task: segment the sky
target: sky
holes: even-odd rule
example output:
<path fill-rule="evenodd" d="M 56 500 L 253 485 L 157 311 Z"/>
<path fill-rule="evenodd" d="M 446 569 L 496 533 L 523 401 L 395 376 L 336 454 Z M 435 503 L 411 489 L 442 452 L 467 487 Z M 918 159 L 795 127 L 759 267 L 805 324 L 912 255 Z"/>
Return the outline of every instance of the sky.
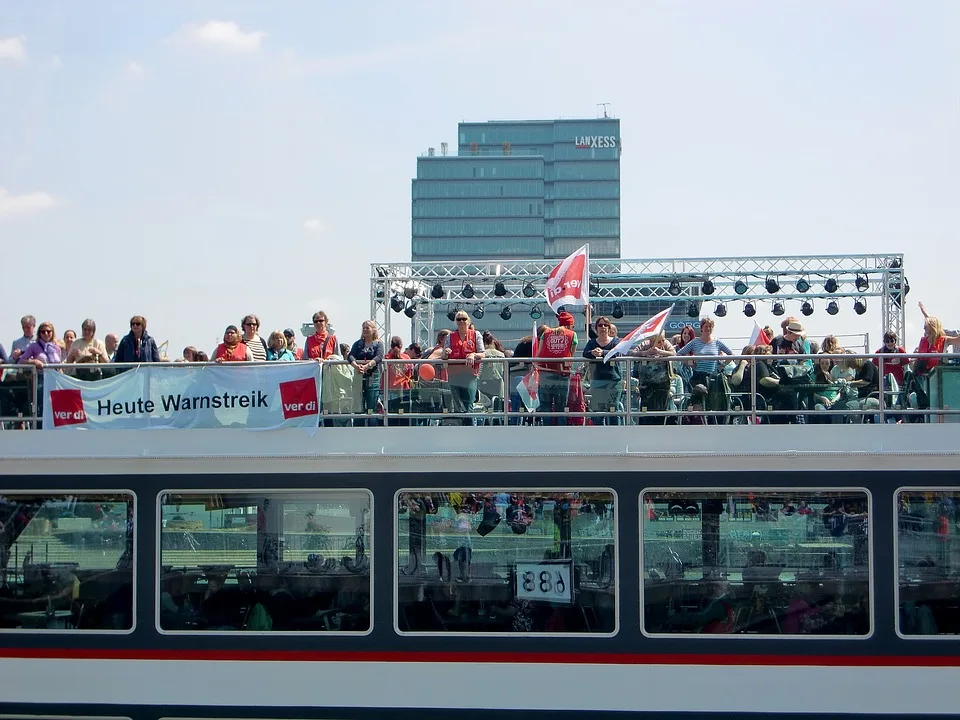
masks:
<path fill-rule="evenodd" d="M 602 102 L 621 120 L 622 257 L 639 258 L 903 252 L 910 287 L 906 344 L 916 346 L 922 325 L 918 299 L 952 328 L 960 325 L 954 280 L 960 249 L 960 2 L 879 0 L 751 2 L 495 0 L 483 3 L 375 0 L 354 4 L 319 0 L 261 2 L 0 0 L 0 246 L 7 291 L 0 306 L 0 341 L 9 349 L 25 313 L 55 323 L 58 336 L 92 316 L 100 332 L 127 332 L 130 315 L 143 314 L 156 340 L 169 342 L 171 359 L 188 343 L 211 352 L 226 326 L 253 312 L 263 319 L 262 333 L 303 324 L 320 308 L 329 314 L 341 340 L 353 342 L 370 312 L 370 263 L 410 261 L 410 186 L 418 155 L 446 140 L 455 148 L 457 123 L 466 120 L 596 117 Z M 810 336 L 868 332 L 875 347 L 880 344 L 879 302 L 858 318 L 846 302 L 835 318 L 821 310 L 805 321 Z M 717 324 L 719 337 L 748 336 L 753 323 L 734 310 Z M 755 319 L 773 321 L 767 306 Z"/>

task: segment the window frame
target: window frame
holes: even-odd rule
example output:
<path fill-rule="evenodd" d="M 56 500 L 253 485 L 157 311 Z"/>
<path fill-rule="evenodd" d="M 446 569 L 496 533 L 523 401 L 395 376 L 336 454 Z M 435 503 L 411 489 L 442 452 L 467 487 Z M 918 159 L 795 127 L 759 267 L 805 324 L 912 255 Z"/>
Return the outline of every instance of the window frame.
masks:
<path fill-rule="evenodd" d="M 154 598 L 154 628 L 158 634 L 165 636 L 214 637 L 224 636 L 229 637 L 251 636 L 264 637 L 366 637 L 374 631 L 375 613 L 375 578 L 374 574 L 375 554 L 374 512 L 375 506 L 373 490 L 365 487 L 309 488 L 266 488 L 259 487 L 226 489 L 205 487 L 194 489 L 162 489 L 157 493 L 155 505 L 156 538 L 155 559 L 155 571 L 152 585 Z M 367 556 L 369 563 L 369 619 L 368 630 L 359 632 L 338 630 L 322 631 L 272 631 L 230 630 L 166 630 L 161 627 L 160 620 L 161 602 L 160 582 L 162 569 L 161 558 L 162 508 L 162 496 L 173 494 L 189 495 L 242 493 L 247 494 L 259 493 L 270 496 L 336 492 L 346 493 L 350 492 L 366 494 L 369 500 L 368 511 L 368 532 L 370 540 Z"/>
<path fill-rule="evenodd" d="M 524 493 L 565 492 L 569 493 L 600 492 L 610 493 L 613 499 L 614 581 L 612 585 L 614 604 L 614 628 L 610 633 L 594 632 L 495 632 L 429 631 L 416 632 L 402 631 L 399 626 L 399 588 L 400 516 L 397 512 L 400 496 L 409 493 L 440 493 L 457 492 L 470 493 L 491 492 L 492 488 L 487 484 L 449 487 L 400 487 L 393 495 L 392 516 L 393 551 L 392 566 L 393 628 L 397 636 L 406 638 L 429 637 L 454 638 L 458 637 L 510 639 L 517 638 L 535 639 L 539 638 L 592 639 L 598 638 L 611 639 L 618 636 L 622 628 L 621 615 L 620 533 L 619 493 L 612 487 L 605 486 L 587 487 L 553 486 L 505 486 L 499 491 Z"/>
<path fill-rule="evenodd" d="M 901 629 L 900 605 L 901 607 L 899 561 L 900 557 L 898 513 L 898 499 L 901 492 L 915 492 L 919 493 L 934 492 L 952 492 L 960 495 L 960 485 L 952 486 L 937 485 L 933 486 L 918 486 L 911 485 L 895 487 L 892 497 L 893 551 L 892 555 L 894 588 L 894 630 L 898 638 L 904 640 L 912 642 L 919 641 L 960 641 L 960 634 L 942 634 L 932 635 L 904 634 Z"/>
<path fill-rule="evenodd" d="M 23 635 L 43 635 L 116 636 L 131 635 L 137 630 L 138 616 L 138 572 L 139 568 L 138 537 L 139 528 L 138 513 L 138 495 L 134 490 L 125 488 L 104 490 L 105 489 L 83 489 L 77 490 L 70 488 L 55 490 L 44 489 L 32 490 L 3 490 L 4 496 L 29 495 L 73 495 L 82 496 L 86 494 L 106 495 L 113 494 L 122 494 L 131 496 L 133 501 L 132 512 L 134 525 L 133 530 L 132 564 L 131 569 L 132 621 L 130 629 L 89 629 L 67 628 L 0 628 L 0 634 Z"/>
<path fill-rule="evenodd" d="M 875 583 L 875 531 L 873 494 L 868 488 L 855 486 L 824 487 L 806 486 L 787 487 L 779 486 L 668 486 L 656 485 L 643 487 L 640 491 L 638 500 L 639 544 L 639 622 L 641 634 L 647 639 L 696 640 L 739 640 L 782 641 L 786 640 L 837 641 L 863 641 L 871 639 L 876 632 Z M 653 633 L 646 631 L 645 622 L 644 526 L 645 520 L 644 496 L 652 492 L 694 493 L 698 492 L 721 493 L 758 493 L 762 492 L 781 493 L 828 492 L 834 493 L 851 492 L 865 493 L 867 500 L 868 580 L 869 620 L 869 631 L 862 635 L 765 634 L 753 633 Z"/>

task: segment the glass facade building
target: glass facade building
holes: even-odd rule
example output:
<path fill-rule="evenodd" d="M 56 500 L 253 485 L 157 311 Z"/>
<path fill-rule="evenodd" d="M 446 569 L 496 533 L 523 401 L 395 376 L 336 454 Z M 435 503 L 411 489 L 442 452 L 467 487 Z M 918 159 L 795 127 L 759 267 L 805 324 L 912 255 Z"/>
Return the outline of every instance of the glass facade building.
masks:
<path fill-rule="evenodd" d="M 570 120 L 465 122 L 459 125 L 456 154 L 447 154 L 445 143 L 438 154 L 433 148 L 417 160 L 417 176 L 412 182 L 412 261 L 486 261 L 566 257 L 584 244 L 589 244 L 591 258 L 620 258 L 620 121 L 612 118 Z M 487 308 L 481 325 L 507 343 L 529 332 L 532 324 L 527 312 L 514 310 L 514 316 L 506 321 L 498 316 L 502 304 Z M 435 326 L 447 327 L 444 311 L 459 305 L 472 312 L 472 304 L 452 299 L 439 305 Z M 545 307 L 544 322 L 551 321 L 550 310 Z"/>
<path fill-rule="evenodd" d="M 459 124 L 457 155 L 431 152 L 419 158 L 412 188 L 412 261 L 486 260 L 528 258 L 563 258 L 584 244 L 589 244 L 592 258 L 620 258 L 620 124 L 614 117 L 576 120 L 483 122 Z"/>

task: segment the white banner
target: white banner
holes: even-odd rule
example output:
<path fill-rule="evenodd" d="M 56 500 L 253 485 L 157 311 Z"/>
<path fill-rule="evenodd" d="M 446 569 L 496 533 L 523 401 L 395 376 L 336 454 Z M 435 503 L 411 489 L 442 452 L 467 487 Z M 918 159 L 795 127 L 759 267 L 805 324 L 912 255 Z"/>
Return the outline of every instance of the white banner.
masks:
<path fill-rule="evenodd" d="M 43 429 L 233 428 L 266 429 L 289 427 L 317 428 L 319 411 L 320 365 L 316 361 L 253 366 L 242 364 L 157 366 L 145 364 L 100 381 L 82 381 L 52 370 L 44 371 Z"/>

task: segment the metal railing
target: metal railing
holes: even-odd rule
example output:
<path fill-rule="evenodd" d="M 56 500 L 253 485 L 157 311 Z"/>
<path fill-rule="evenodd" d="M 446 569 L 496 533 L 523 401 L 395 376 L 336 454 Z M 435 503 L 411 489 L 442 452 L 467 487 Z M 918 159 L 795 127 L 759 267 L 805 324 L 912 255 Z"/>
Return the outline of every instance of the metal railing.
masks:
<path fill-rule="evenodd" d="M 597 409 L 598 384 L 591 371 L 603 362 L 579 357 L 568 359 L 569 377 L 580 381 L 584 410 L 576 409 L 568 402 L 559 409 L 528 409 L 518 400 L 517 385 L 528 374 L 531 366 L 559 362 L 546 359 L 483 357 L 470 369 L 464 360 L 384 359 L 381 369 L 365 379 L 344 360 L 326 360 L 321 378 L 319 424 L 328 426 L 367 425 L 588 424 L 752 424 L 784 422 L 894 421 L 953 422 L 960 408 L 931 407 L 930 380 L 959 359 L 955 354 L 881 354 L 849 353 L 832 355 L 753 355 L 660 357 L 620 356 L 610 362 L 620 369 L 621 379 L 603 388 L 612 405 Z M 0 428 L 39 428 L 43 417 L 40 392 L 42 373 L 65 372 L 74 375 L 93 371 L 108 376 L 139 366 L 135 363 L 45 365 L 40 372 L 32 365 L 0 365 Z M 866 394 L 849 382 L 816 382 L 813 370 L 799 381 L 789 380 L 776 368 L 787 363 L 812 365 L 825 358 L 834 363 L 852 360 L 876 363 L 878 380 Z M 909 368 L 917 361 L 939 360 L 941 364 L 927 374 L 915 375 L 908 369 L 908 387 L 887 388 L 886 377 L 893 364 Z M 274 363 L 166 363 L 149 364 L 176 373 L 188 367 L 247 367 Z M 698 362 L 719 363 L 718 372 L 684 380 Z M 835 388 L 841 395 L 829 408 L 818 409 L 814 399 Z M 779 385 L 757 385 L 758 363 L 764 363 Z M 363 389 L 366 383 L 377 384 L 375 407 L 363 407 Z M 736 372 L 730 370 L 744 360 L 750 376 L 738 385 L 729 385 Z M 490 366 L 499 366 L 500 372 L 484 373 Z M 557 379 L 554 384 L 564 389 L 567 380 Z M 640 369 L 662 366 L 662 370 L 654 372 Z M 702 380 L 712 387 L 696 387 Z M 548 373 L 540 372 L 541 386 Z M 644 379 L 657 376 L 656 384 Z"/>

